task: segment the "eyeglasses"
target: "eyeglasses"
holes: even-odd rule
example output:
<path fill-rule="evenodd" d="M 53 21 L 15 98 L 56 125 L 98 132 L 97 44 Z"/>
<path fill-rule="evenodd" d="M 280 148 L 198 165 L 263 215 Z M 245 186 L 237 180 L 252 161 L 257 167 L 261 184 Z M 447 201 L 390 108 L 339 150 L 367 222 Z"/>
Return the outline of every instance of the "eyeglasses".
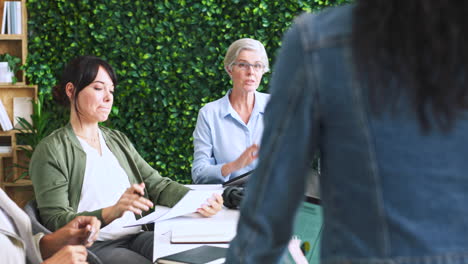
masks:
<path fill-rule="evenodd" d="M 261 71 L 266 67 L 262 64 L 258 63 L 253 64 L 242 62 L 238 62 L 240 63 L 232 63 L 232 65 L 236 65 L 240 69 L 244 71 L 246 71 L 250 69 L 251 66 L 256 72 Z"/>

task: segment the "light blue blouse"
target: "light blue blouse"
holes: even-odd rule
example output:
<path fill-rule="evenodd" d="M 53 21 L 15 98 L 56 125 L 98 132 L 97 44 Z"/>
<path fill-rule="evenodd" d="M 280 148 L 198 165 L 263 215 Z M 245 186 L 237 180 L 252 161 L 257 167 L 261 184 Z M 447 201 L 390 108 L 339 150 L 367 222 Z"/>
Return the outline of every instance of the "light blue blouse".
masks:
<path fill-rule="evenodd" d="M 194 160 L 192 166 L 192 178 L 195 184 L 212 183 L 222 183 L 255 168 L 258 161 L 255 161 L 246 167 L 232 173 L 226 177 L 222 177 L 221 169 L 224 164 L 236 160 L 242 153 L 245 149 L 253 144 L 260 144 L 264 128 L 263 119 L 264 111 L 269 99 L 269 95 L 264 93 L 255 92 L 255 104 L 250 118 L 247 124 L 243 122 L 238 114 L 232 107 L 229 100 L 229 95 L 231 91 L 230 89 L 224 97 L 209 103 L 200 109 L 197 122 L 196 127 L 193 133 L 194 143 Z"/>

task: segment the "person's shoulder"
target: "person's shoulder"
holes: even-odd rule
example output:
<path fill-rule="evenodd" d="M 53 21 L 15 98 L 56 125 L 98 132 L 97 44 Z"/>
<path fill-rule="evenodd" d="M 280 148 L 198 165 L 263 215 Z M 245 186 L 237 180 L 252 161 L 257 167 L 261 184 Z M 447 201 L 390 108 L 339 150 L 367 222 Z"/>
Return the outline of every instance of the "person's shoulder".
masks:
<path fill-rule="evenodd" d="M 256 103 L 257 101 L 260 105 L 263 110 L 266 106 L 270 98 L 270 94 L 261 92 L 256 91 L 258 92 L 254 93 L 256 94 Z"/>
<path fill-rule="evenodd" d="M 118 130 L 103 126 L 99 125 L 99 128 L 103 133 L 108 134 L 121 134 L 122 132 Z"/>
<path fill-rule="evenodd" d="M 304 13 L 295 19 L 295 25 L 303 29 L 312 37 L 311 39 L 319 44 L 332 44 L 335 42 L 339 42 L 343 40 L 349 40 L 352 32 L 353 14 L 355 6 L 353 3 L 341 6 L 324 8 L 326 9 L 313 13 Z"/>
<path fill-rule="evenodd" d="M 57 143 L 61 141 L 65 138 L 67 137 L 67 131 L 66 127 L 63 127 L 59 128 L 50 133 L 49 135 L 44 138 L 43 138 L 39 144 L 52 144 Z"/>
<path fill-rule="evenodd" d="M 34 152 L 40 152 L 46 150 L 46 149 L 50 151 L 50 150 L 55 149 L 57 150 L 63 148 L 67 145 L 68 145 L 70 141 L 68 137 L 69 136 L 66 127 L 62 127 L 55 130 L 47 136 L 42 139 L 35 148 Z"/>
<path fill-rule="evenodd" d="M 217 113 L 223 109 L 225 108 L 225 106 L 226 100 L 224 96 L 214 101 L 212 101 L 206 104 L 200 109 L 200 113 L 206 114 L 213 113 Z"/>
<path fill-rule="evenodd" d="M 122 140 L 128 140 L 128 138 L 125 133 L 122 132 L 118 130 L 102 126 L 99 126 L 99 128 L 102 132 L 105 138 L 108 138 Z"/>
<path fill-rule="evenodd" d="M 270 94 L 261 92 L 258 92 L 257 90 L 256 95 L 261 100 L 268 100 L 270 98 Z"/>
<path fill-rule="evenodd" d="M 352 18 L 355 6 L 354 4 L 348 4 L 344 5 L 335 7 L 328 7 L 322 10 L 311 13 L 304 13 L 297 17 L 294 22 L 297 24 L 307 23 L 308 24 L 313 24 L 317 27 L 321 26 L 332 27 L 332 28 L 339 27 L 346 30 L 348 27 L 343 27 L 343 23 L 347 23 L 348 25 L 352 24 Z"/>

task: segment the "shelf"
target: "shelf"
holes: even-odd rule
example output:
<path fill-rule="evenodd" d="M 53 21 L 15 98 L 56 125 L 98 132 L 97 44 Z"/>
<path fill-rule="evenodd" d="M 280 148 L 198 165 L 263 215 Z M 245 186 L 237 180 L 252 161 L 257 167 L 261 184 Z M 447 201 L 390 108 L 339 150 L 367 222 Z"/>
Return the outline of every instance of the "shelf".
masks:
<path fill-rule="evenodd" d="M 9 153 L 0 153 L 0 158 L 8 157 L 12 157 L 13 155 L 13 153 L 11 152 L 7 152 Z"/>
<path fill-rule="evenodd" d="M 2 131 L 0 127 L 0 136 L 12 136 L 14 134 L 20 134 L 18 135 L 30 133 L 32 132 L 30 130 L 26 130 L 15 128 L 14 128 L 11 130 L 6 131 Z"/>
<path fill-rule="evenodd" d="M 24 150 L 22 149 L 32 150 L 32 147 L 28 145 L 16 145 L 15 150 L 20 151 Z"/>
<path fill-rule="evenodd" d="M 0 34 L 0 40 L 21 40 L 23 39 L 23 35 L 21 34 Z M 3 14 L 3 11 L 2 12 Z"/>
<path fill-rule="evenodd" d="M 32 186 L 32 181 L 28 179 L 22 179 L 15 182 L 5 182 L 2 184 L 6 187 L 19 187 Z"/>
<path fill-rule="evenodd" d="M 0 136 L 12 136 L 14 134 L 19 133 L 14 129 L 6 131 L 0 130 Z"/>
<path fill-rule="evenodd" d="M 15 88 L 19 89 L 30 88 L 34 88 L 34 86 L 32 85 L 28 85 L 23 82 L 18 82 L 14 84 L 10 83 L 0 83 L 0 89 L 15 89 Z"/>
<path fill-rule="evenodd" d="M 28 167 L 29 160 L 27 151 L 20 149 L 24 147 L 28 148 L 20 143 L 25 143 L 24 138 L 21 138 L 21 132 L 14 128 L 12 130 L 6 131 L 0 131 L 0 145 L 5 146 L 11 146 L 11 153 L 0 153 L 0 187 L 4 189 L 8 196 L 21 207 L 28 201 L 34 197 L 31 179 L 27 178 L 13 182 L 13 179 L 19 179 L 27 170 L 13 165 L 15 164 L 21 164 Z M 28 97 L 37 100 L 37 86 L 27 84 L 26 75 L 24 70 L 19 70 L 16 74 L 17 81 L 15 84 L 2 82 L 0 85 L 0 98 L 10 120 L 14 124 L 15 108 L 15 98 L 20 97 Z M 13 56 L 20 58 L 22 66 L 26 63 L 28 53 L 27 46 L 28 38 L 27 9 L 26 0 L 14 0 L 21 2 L 21 19 L 22 29 L 21 34 L 0 34 L 0 54 L 8 53 Z M 3 13 L 5 0 L 0 0 L 0 25 L 3 21 L 2 15 Z"/>

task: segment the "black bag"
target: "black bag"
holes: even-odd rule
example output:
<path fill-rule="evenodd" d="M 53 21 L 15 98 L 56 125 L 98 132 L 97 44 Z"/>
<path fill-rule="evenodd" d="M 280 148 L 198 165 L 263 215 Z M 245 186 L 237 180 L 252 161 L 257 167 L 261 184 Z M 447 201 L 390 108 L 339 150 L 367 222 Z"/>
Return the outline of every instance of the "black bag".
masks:
<path fill-rule="evenodd" d="M 231 187 L 228 187 L 224 190 L 222 195 L 224 202 L 223 204 L 228 208 L 233 209 L 235 209 L 239 208 L 241 202 L 244 195 L 245 189 L 242 187 L 229 186 Z"/>

